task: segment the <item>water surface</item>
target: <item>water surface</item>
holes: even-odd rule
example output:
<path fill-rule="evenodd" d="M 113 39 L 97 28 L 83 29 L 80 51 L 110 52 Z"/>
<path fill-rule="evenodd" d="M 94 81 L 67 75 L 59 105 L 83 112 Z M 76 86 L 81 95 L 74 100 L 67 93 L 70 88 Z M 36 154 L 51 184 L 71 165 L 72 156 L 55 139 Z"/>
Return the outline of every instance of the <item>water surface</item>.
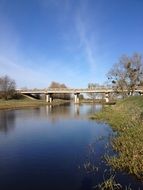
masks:
<path fill-rule="evenodd" d="M 93 121 L 88 119 L 89 114 L 102 110 L 102 105 L 82 105 L 80 106 L 72 104 L 68 104 L 63 106 L 31 108 L 20 110 L 16 110 L 0 111 L 0 186 L 2 190 L 8 190 L 12 189 L 17 190 L 27 189 L 44 190 L 85 190 L 92 189 L 92 187 L 102 181 L 107 169 L 109 172 L 109 167 L 101 160 L 107 150 L 106 145 L 113 133 L 110 127 L 106 124 Z M 118 177 L 125 185 L 132 180 L 128 175 L 118 174 Z M 86 164 L 90 162 L 99 169 L 93 172 L 90 168 L 86 168 Z M 138 187 L 139 183 L 133 183 L 134 187 Z"/>

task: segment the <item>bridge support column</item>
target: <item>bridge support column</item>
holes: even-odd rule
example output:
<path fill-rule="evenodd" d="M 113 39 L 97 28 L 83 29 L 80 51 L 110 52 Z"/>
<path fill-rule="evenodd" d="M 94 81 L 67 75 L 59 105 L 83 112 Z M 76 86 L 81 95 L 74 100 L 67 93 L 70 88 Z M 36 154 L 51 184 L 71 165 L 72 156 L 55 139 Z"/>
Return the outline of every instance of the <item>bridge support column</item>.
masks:
<path fill-rule="evenodd" d="M 50 103 L 52 103 L 53 99 L 51 95 L 50 99 Z"/>
<path fill-rule="evenodd" d="M 108 103 L 109 101 L 109 93 L 107 91 L 105 94 L 105 102 Z"/>
<path fill-rule="evenodd" d="M 81 93 L 75 93 L 74 96 L 74 102 L 75 104 L 79 104 L 79 94 Z"/>
<path fill-rule="evenodd" d="M 46 94 L 46 102 L 48 102 L 52 103 L 53 99 L 52 94 Z"/>
<path fill-rule="evenodd" d="M 48 94 L 45 95 L 46 102 L 50 102 L 50 95 Z"/>

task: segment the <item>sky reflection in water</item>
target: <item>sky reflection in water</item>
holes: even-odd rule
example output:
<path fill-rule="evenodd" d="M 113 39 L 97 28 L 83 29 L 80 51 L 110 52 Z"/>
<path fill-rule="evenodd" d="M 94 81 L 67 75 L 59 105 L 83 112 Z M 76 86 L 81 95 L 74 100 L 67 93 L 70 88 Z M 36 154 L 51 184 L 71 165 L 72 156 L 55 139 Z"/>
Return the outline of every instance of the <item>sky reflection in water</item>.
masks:
<path fill-rule="evenodd" d="M 92 189 L 93 185 L 97 184 L 103 180 L 103 173 L 107 167 L 104 162 L 100 161 L 106 150 L 105 146 L 112 134 L 111 128 L 106 124 L 94 122 L 88 119 L 88 115 L 103 108 L 99 105 L 84 105 L 80 106 L 71 104 L 69 105 L 50 107 L 43 107 L 19 110 L 4 111 L 0 111 L 0 185 L 3 190 L 16 189 L 14 190 L 25 189 L 37 189 L 41 190 L 45 189 L 54 190 L 60 189 L 65 190 L 85 190 Z M 85 171 L 84 164 L 90 162 L 100 169 L 95 172 Z"/>

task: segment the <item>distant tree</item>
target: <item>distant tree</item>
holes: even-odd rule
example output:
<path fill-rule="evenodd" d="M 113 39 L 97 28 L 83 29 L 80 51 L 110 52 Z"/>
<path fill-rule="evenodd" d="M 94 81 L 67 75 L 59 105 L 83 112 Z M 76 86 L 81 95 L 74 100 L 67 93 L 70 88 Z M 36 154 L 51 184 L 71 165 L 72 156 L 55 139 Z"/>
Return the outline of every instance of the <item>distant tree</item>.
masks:
<path fill-rule="evenodd" d="M 91 93 L 87 93 L 87 96 L 93 100 L 94 103 L 95 101 L 95 100 L 99 95 L 100 94 L 93 92 L 89 92 Z M 100 85 L 97 83 L 89 83 L 88 85 L 88 89 L 92 89 L 91 90 L 98 88 Z"/>
<path fill-rule="evenodd" d="M 117 64 L 114 65 L 107 75 L 108 79 L 112 84 L 113 87 L 116 92 L 120 93 L 124 96 L 128 95 L 129 93 L 132 95 L 137 87 L 141 85 L 143 82 L 143 63 L 142 56 L 139 54 L 135 53 L 130 57 L 126 55 L 122 56 Z"/>
<path fill-rule="evenodd" d="M 16 84 L 14 80 L 9 77 L 10 76 L 4 75 L 6 76 L 0 77 L 0 91 L 1 97 L 5 99 L 5 100 L 9 100 L 7 99 L 10 98 L 15 94 L 15 90 Z"/>
<path fill-rule="evenodd" d="M 67 88 L 65 84 L 61 84 L 57 82 L 53 82 L 55 81 L 51 82 L 50 86 L 48 87 L 51 88 Z"/>
<path fill-rule="evenodd" d="M 50 88 L 59 88 L 64 89 L 62 88 L 66 88 L 68 87 L 64 84 L 61 84 L 57 82 L 53 81 L 53 83 L 52 81 L 49 87 Z M 65 99 L 69 100 L 70 98 L 70 94 L 53 94 L 53 98 L 60 99 Z"/>
<path fill-rule="evenodd" d="M 89 83 L 88 86 L 89 89 L 94 89 L 100 85 L 96 83 Z"/>

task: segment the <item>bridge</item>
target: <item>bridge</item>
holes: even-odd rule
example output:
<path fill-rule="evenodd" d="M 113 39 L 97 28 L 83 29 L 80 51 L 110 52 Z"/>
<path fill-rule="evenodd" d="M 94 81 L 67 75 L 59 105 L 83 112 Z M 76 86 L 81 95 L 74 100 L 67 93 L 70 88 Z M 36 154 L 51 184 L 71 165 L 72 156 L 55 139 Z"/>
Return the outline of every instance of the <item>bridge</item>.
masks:
<path fill-rule="evenodd" d="M 53 100 L 53 99 L 52 95 L 55 94 L 74 94 L 74 101 L 75 103 L 79 103 L 79 95 L 82 93 L 101 93 L 105 94 L 105 101 L 108 102 L 109 102 L 109 95 L 110 93 L 114 93 L 116 91 L 112 88 L 101 87 L 97 87 L 95 88 L 87 88 L 83 89 L 83 88 L 78 89 L 70 88 L 53 88 L 39 89 L 35 89 L 17 90 L 18 93 L 26 95 L 39 94 L 37 95 L 44 94 L 45 96 L 45 98 L 46 102 L 50 102 L 50 104 Z M 140 94 L 143 95 L 143 88 L 137 88 L 135 91 L 135 92 Z"/>

